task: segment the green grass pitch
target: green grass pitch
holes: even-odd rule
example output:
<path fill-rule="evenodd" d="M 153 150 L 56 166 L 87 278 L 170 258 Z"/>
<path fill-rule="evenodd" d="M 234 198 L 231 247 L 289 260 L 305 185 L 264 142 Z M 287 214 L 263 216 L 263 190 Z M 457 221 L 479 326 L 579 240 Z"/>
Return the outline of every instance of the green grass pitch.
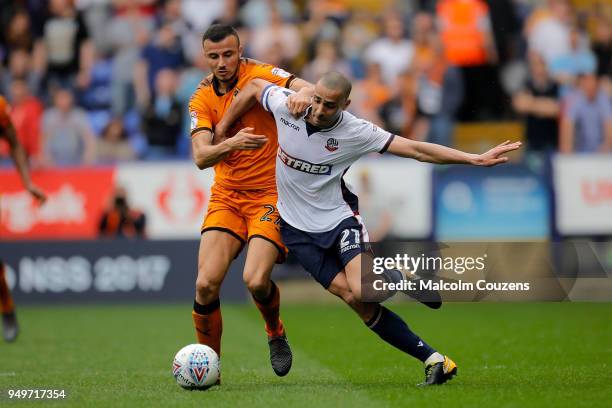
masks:
<path fill-rule="evenodd" d="M 23 333 L 15 344 L 0 343 L 0 406 L 151 407 L 266 407 L 275 406 L 300 407 L 341 406 L 352 407 L 425 406 L 448 407 L 610 407 L 612 399 L 612 304 L 562 303 L 534 304 L 481 304 L 447 304 L 436 312 L 417 304 L 391 305 L 411 327 L 432 345 L 453 358 L 459 365 L 458 376 L 445 386 L 423 389 L 414 386 L 424 378 L 421 364 L 382 342 L 342 305 L 283 305 L 282 313 L 294 352 L 294 365 L 288 377 L 276 378 L 270 366 L 262 322 L 253 306 L 223 305 L 224 330 L 222 370 L 223 385 L 207 391 L 184 391 L 177 386 L 171 374 L 171 359 L 178 349 L 194 340 L 189 305 L 90 306 L 86 307 L 24 307 L 17 309 Z M 16 401 L 7 399 L 7 388 L 67 389 L 68 397 L 62 401 Z"/>

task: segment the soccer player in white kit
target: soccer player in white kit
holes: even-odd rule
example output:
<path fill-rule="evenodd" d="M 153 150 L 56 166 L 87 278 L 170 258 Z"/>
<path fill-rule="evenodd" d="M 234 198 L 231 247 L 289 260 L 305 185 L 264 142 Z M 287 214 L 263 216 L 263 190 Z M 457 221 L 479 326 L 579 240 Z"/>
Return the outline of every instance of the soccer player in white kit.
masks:
<path fill-rule="evenodd" d="M 490 166 L 506 162 L 505 153 L 518 149 L 521 144 L 505 142 L 481 155 L 471 154 L 439 145 L 411 140 L 396 136 L 345 111 L 350 102 L 351 84 L 341 73 L 331 72 L 324 75 L 316 84 L 312 103 L 303 116 L 297 118 L 291 115 L 285 103 L 293 92 L 256 78 L 241 91 L 219 125 L 221 133 L 244 111 L 257 101 L 274 116 L 277 127 L 279 146 L 276 163 L 276 180 L 278 191 L 277 208 L 281 217 L 280 224 L 283 241 L 305 269 L 328 291 L 339 297 L 357 313 L 367 326 L 389 344 L 422 361 L 425 366 L 425 385 L 442 384 L 457 374 L 457 366 L 451 359 L 437 352 L 412 331 L 400 317 L 379 303 L 361 301 L 361 260 L 364 247 L 361 243 L 368 240 L 366 231 L 358 215 L 357 198 L 344 184 L 342 176 L 358 158 L 370 152 L 389 153 L 426 162 L 445 164 L 451 163 Z"/>

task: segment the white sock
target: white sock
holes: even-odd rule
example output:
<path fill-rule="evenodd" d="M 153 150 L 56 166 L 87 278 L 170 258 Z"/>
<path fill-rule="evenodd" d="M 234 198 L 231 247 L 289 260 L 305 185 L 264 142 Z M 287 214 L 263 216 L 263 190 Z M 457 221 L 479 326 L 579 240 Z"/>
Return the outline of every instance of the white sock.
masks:
<path fill-rule="evenodd" d="M 444 356 L 441 354 L 437 352 L 435 352 L 427 358 L 425 362 L 424 361 L 425 366 L 428 366 L 436 363 L 443 362 L 444 362 Z"/>

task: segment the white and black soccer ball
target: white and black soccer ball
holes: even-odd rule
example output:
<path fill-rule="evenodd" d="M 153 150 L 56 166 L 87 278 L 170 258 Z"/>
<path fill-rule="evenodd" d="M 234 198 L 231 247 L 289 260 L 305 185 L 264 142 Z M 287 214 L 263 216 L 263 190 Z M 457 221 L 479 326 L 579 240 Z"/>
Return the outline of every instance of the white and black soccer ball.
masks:
<path fill-rule="evenodd" d="M 172 366 L 172 373 L 178 384 L 185 389 L 206 389 L 215 384 L 219 378 L 220 372 L 220 365 L 219 358 L 215 351 L 208 346 L 199 344 L 191 344 L 180 349 L 174 358 Z"/>

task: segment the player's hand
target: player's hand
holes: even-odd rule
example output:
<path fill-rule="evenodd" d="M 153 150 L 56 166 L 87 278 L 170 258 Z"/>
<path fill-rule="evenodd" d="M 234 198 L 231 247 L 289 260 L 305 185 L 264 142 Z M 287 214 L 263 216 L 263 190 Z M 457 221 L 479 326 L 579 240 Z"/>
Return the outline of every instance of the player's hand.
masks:
<path fill-rule="evenodd" d="M 229 146 L 231 150 L 254 150 L 259 148 L 263 146 L 268 140 L 267 136 L 254 134 L 252 132 L 254 129 L 251 127 L 247 127 L 242 129 L 232 137 L 225 140 L 223 143 L 225 143 Z"/>
<path fill-rule="evenodd" d="M 286 105 L 288 109 L 293 116 L 297 118 L 303 115 L 312 102 L 311 102 L 314 91 L 311 87 L 304 87 L 299 92 L 289 95 L 286 101 Z"/>
<path fill-rule="evenodd" d="M 509 157 L 503 155 L 509 152 L 516 150 L 520 148 L 522 144 L 521 142 L 516 142 L 512 143 L 508 140 L 480 155 L 476 155 L 474 159 L 474 164 L 480 166 L 484 166 L 488 167 L 507 162 Z"/>
<path fill-rule="evenodd" d="M 27 187 L 28 192 L 36 199 L 37 199 L 40 205 L 44 204 L 45 203 L 47 199 L 46 195 L 41 189 L 34 185 L 31 185 Z"/>

